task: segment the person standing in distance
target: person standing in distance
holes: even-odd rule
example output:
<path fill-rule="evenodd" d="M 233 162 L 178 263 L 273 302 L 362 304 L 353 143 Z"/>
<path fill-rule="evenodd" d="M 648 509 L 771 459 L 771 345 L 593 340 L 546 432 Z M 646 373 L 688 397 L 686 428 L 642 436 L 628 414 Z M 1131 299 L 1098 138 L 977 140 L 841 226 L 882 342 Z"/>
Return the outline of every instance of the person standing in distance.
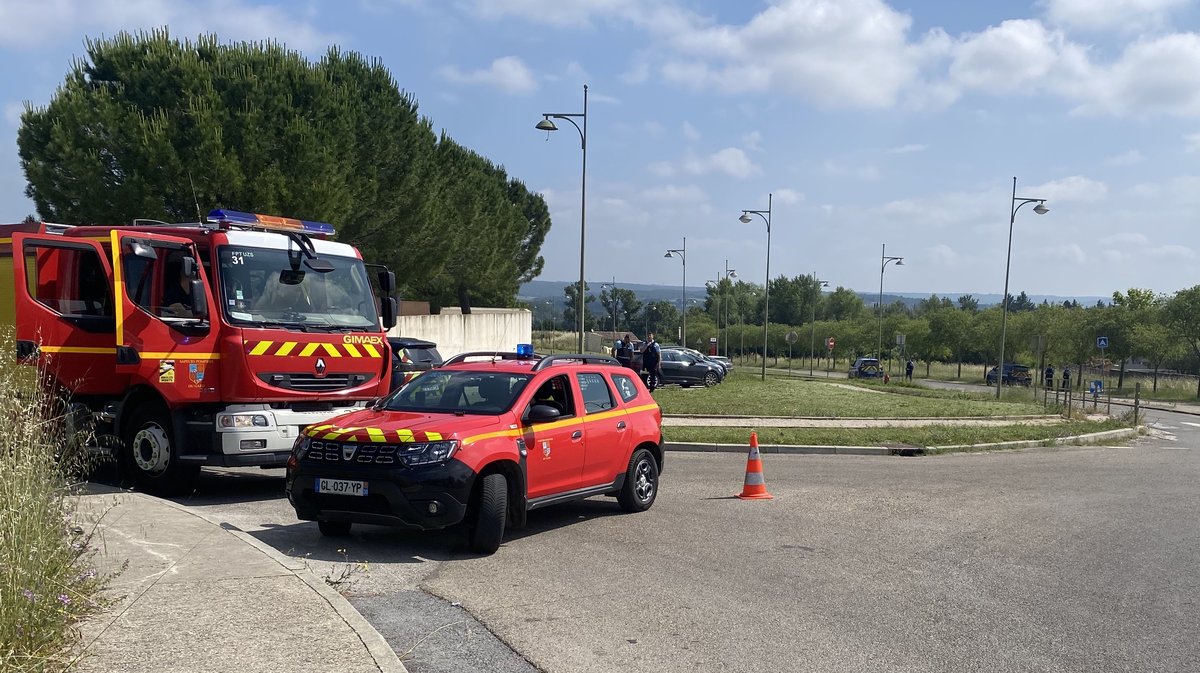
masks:
<path fill-rule="evenodd" d="M 647 333 L 647 341 L 642 352 L 642 363 L 643 367 L 647 372 L 647 387 L 651 393 L 661 384 L 661 350 L 653 332 Z"/>

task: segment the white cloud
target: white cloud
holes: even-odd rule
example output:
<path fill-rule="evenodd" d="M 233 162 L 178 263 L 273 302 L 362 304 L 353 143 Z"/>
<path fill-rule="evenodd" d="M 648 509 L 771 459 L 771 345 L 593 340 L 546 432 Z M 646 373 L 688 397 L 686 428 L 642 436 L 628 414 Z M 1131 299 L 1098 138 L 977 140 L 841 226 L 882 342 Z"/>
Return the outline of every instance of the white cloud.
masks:
<path fill-rule="evenodd" d="M 1079 244 L 1072 243 L 1055 246 L 1041 246 L 1037 248 L 1030 254 L 1035 257 L 1053 260 L 1060 263 L 1066 263 L 1078 266 L 1086 264 L 1087 260 L 1087 255 Z"/>
<path fill-rule="evenodd" d="M 1080 29 L 1096 31 L 1114 29 L 1125 31 L 1138 31 L 1162 25 L 1171 11 L 1187 6 L 1192 0 L 1043 0 L 1046 18 L 1053 23 L 1060 24 Z"/>
<path fill-rule="evenodd" d="M 221 39 L 234 41 L 277 40 L 292 48 L 307 52 L 320 52 L 339 41 L 337 36 L 320 30 L 302 16 L 304 9 L 294 10 L 290 4 L 284 7 L 255 5 L 239 0 L 199 0 L 195 2 L 178 2 L 171 0 L 96 0 L 81 3 L 70 0 L 44 0 L 37 2 L 0 2 L 0 45 L 31 48 L 65 39 L 76 42 L 80 35 L 112 34 L 120 30 L 135 31 L 170 26 L 172 35 L 182 37 L 215 32 Z"/>
<path fill-rule="evenodd" d="M 660 71 L 667 80 L 698 89 L 715 89 L 727 93 L 770 90 L 788 92 L 827 107 L 886 107 L 894 102 L 904 87 L 916 80 L 919 51 L 905 40 L 912 19 L 878 0 L 779 0 L 741 26 L 676 24 L 682 30 L 667 35 L 668 45 L 676 52 L 667 58 Z"/>
<path fill-rule="evenodd" d="M 588 26 L 595 17 L 628 11 L 633 3 L 628 0 L 562 0 L 552 3 L 548 3 L 537 0 L 474 0 L 460 3 L 469 12 L 486 19 L 494 19 L 506 16 L 514 16 L 539 23 L 561 26 Z"/>
<path fill-rule="evenodd" d="M 929 249 L 929 256 L 934 262 L 945 266 L 954 267 L 959 266 L 962 260 L 962 256 L 946 244 L 939 244 Z"/>
<path fill-rule="evenodd" d="M 687 140 L 694 141 L 700 139 L 701 134 L 690 122 L 686 121 L 683 124 L 682 131 L 683 135 Z"/>
<path fill-rule="evenodd" d="M 926 150 L 928 146 L 921 144 L 908 144 L 888 149 L 887 152 L 890 154 L 907 154 L 911 153 L 922 152 Z"/>
<path fill-rule="evenodd" d="M 1148 239 L 1144 234 L 1133 232 L 1122 232 L 1100 239 L 1100 242 L 1105 245 L 1119 246 L 1124 245 L 1143 245 L 1147 243 Z"/>
<path fill-rule="evenodd" d="M 1185 146 L 1186 152 L 1193 153 L 1200 152 L 1200 133 L 1192 133 L 1184 136 Z"/>
<path fill-rule="evenodd" d="M 838 177 L 849 177 L 861 180 L 870 181 L 874 181 L 880 179 L 881 175 L 879 169 L 873 165 L 850 166 L 831 160 L 829 160 L 824 163 L 823 167 L 827 175 Z"/>
<path fill-rule="evenodd" d="M 1124 153 L 1106 158 L 1103 162 L 1105 165 L 1118 167 L 1121 166 L 1129 166 L 1141 163 L 1146 159 L 1143 154 L 1137 150 L 1131 150 Z M 1200 140 L 1200 135 L 1197 139 Z"/>
<path fill-rule="evenodd" d="M 671 184 L 644 190 L 640 193 L 641 197 L 650 201 L 663 202 L 701 203 L 707 200 L 707 193 L 699 187 L 694 185 L 679 186 Z"/>
<path fill-rule="evenodd" d="M 647 166 L 647 170 L 654 175 L 661 177 L 670 177 L 674 175 L 676 171 L 670 163 L 665 161 L 657 161 L 659 162 L 654 162 Z"/>
<path fill-rule="evenodd" d="M 1082 176 L 1072 176 L 1056 180 L 1026 189 L 1018 186 L 1017 198 L 1038 198 L 1047 200 L 1047 207 L 1054 208 L 1055 203 L 1091 203 L 1103 200 L 1107 195 L 1108 189 L 1105 184 Z"/>
<path fill-rule="evenodd" d="M 794 205 L 804 201 L 805 195 L 801 192 L 788 188 L 784 188 L 775 191 L 773 196 L 774 200 L 786 205 Z"/>
<path fill-rule="evenodd" d="M 519 57 L 507 56 L 494 60 L 488 68 L 467 72 L 462 71 L 455 66 L 445 66 L 439 71 L 445 79 L 456 84 L 479 84 L 496 88 L 509 93 L 526 93 L 537 89 L 538 83 L 533 74 Z"/>
<path fill-rule="evenodd" d="M 718 151 L 705 157 L 689 159 L 684 162 L 684 170 L 690 173 L 700 175 L 711 173 L 723 173 L 738 178 L 747 178 L 760 172 L 759 167 L 752 162 L 742 149 L 730 147 Z"/>
<path fill-rule="evenodd" d="M 742 143 L 751 151 L 762 151 L 762 135 L 757 131 L 751 131 L 751 132 L 744 134 L 741 138 Z"/>
<path fill-rule="evenodd" d="M 24 104 L 16 102 L 9 102 L 4 104 L 3 111 L 3 116 L 7 123 L 14 127 L 19 127 L 20 123 L 20 119 L 25 109 Z"/>
<path fill-rule="evenodd" d="M 1158 257 L 1162 257 L 1174 259 L 1186 259 L 1188 260 L 1196 258 L 1196 253 L 1191 249 L 1185 246 L 1174 244 L 1169 244 L 1153 248 L 1147 250 L 1147 254 Z"/>
<path fill-rule="evenodd" d="M 1200 116 L 1200 35 L 1193 33 L 1167 35 L 1156 39 L 1135 42 L 1126 47 L 1118 59 L 1111 64 L 1098 66 L 1083 62 L 1074 77 L 1062 79 L 1061 85 L 1067 94 L 1079 101 L 1078 112 L 1086 114 L 1104 114 L 1141 117 L 1157 114 L 1177 116 Z"/>

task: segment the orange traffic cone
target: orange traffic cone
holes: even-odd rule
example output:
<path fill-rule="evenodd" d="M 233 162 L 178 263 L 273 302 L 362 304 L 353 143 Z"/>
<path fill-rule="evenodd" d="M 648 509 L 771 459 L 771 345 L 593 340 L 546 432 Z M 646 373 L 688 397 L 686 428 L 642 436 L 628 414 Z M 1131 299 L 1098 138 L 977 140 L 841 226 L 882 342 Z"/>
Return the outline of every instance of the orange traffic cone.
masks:
<path fill-rule="evenodd" d="M 735 497 L 742 499 L 771 499 L 775 497 L 767 492 L 764 479 L 756 432 L 750 435 L 750 449 L 748 457 L 743 491 Z"/>

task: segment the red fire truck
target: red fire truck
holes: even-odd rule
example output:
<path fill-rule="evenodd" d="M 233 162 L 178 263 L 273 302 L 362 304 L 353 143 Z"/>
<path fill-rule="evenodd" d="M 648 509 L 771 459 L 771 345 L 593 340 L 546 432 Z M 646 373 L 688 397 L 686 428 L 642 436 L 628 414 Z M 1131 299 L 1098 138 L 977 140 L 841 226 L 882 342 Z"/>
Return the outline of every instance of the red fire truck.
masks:
<path fill-rule="evenodd" d="M 115 452 L 122 470 L 144 489 L 164 493 L 186 490 L 203 465 L 283 467 L 301 428 L 356 408 L 389 391 L 391 361 L 384 331 L 395 324 L 394 274 L 380 267 L 377 283 L 383 299 L 377 303 L 366 265 L 355 247 L 333 241 L 331 224 L 215 209 L 203 222 L 182 224 L 137 220 L 130 226 L 67 226 L 44 223 L 0 226 L 0 322 L 14 325 L 18 360 L 41 366 L 49 383 L 68 394 L 72 425 L 89 431 L 97 446 Z"/>

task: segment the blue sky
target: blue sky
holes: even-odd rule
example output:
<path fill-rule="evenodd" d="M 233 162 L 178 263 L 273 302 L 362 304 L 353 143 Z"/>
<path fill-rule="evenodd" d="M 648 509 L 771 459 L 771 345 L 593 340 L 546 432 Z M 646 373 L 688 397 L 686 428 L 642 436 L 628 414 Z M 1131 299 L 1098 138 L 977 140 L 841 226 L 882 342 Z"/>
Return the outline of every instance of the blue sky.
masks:
<path fill-rule="evenodd" d="M 316 59 L 332 44 L 381 59 L 439 129 L 494 161 L 547 197 L 555 223 L 544 247 L 544 280 L 576 280 L 579 272 L 580 151 L 577 133 L 567 125 L 550 137 L 532 128 L 544 112 L 580 112 L 583 84 L 590 85 L 587 205 L 587 276 L 590 282 L 679 283 L 680 262 L 662 255 L 687 239 L 689 287 L 720 277 L 727 262 L 744 279 L 762 283 L 766 250 L 765 225 L 739 223 L 741 209 L 765 209 L 773 192 L 771 276 L 809 273 L 858 291 L 878 290 L 880 244 L 906 264 L 886 269 L 886 290 L 896 292 L 998 293 L 1003 289 L 1012 177 L 1018 176 L 1018 197 L 1047 198 L 1048 215 L 1019 211 L 1013 238 L 1011 290 L 1035 294 L 1100 295 L 1135 286 L 1168 293 L 1200 283 L 1200 35 L 1196 0 L 1043 0 L 1027 2 L 832 0 L 656 0 L 344 0 L 340 2 L 256 2 L 249 0 L 0 0 L 0 221 L 17 221 L 32 210 L 16 156 L 15 135 L 23 104 L 45 105 L 88 37 L 167 25 L 180 38 L 212 31 L 226 41 L 276 39 Z"/>

